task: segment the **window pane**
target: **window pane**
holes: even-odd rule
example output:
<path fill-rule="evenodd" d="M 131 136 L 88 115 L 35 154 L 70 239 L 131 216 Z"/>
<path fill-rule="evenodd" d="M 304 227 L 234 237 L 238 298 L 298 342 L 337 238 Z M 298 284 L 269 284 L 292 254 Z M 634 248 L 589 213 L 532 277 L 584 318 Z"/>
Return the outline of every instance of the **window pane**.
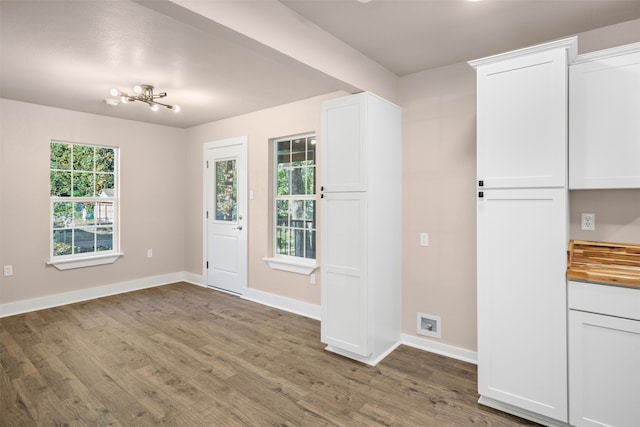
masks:
<path fill-rule="evenodd" d="M 114 172 L 115 157 L 114 148 L 98 147 L 96 149 L 95 158 L 96 164 L 95 168 L 96 172 Z"/>
<path fill-rule="evenodd" d="M 291 189 L 290 195 L 296 195 L 305 194 L 305 187 L 304 173 L 305 169 L 301 168 L 292 168 L 290 176 L 291 180 L 291 186 L 290 191 Z"/>
<path fill-rule="evenodd" d="M 114 186 L 114 174 L 110 173 L 108 174 L 96 174 L 95 180 L 96 190 L 96 196 L 101 197 L 115 197 Z"/>
<path fill-rule="evenodd" d="M 73 178 L 73 197 L 94 197 L 94 181 L 95 177 L 93 173 L 74 173 Z"/>
<path fill-rule="evenodd" d="M 71 149 L 72 145 L 64 143 L 51 143 L 50 148 L 50 169 L 56 169 L 71 170 Z"/>
<path fill-rule="evenodd" d="M 316 228 L 315 219 L 315 201 L 311 200 L 307 200 L 309 201 L 305 201 L 305 218 L 306 224 L 305 228 L 310 228 L 314 229 Z"/>
<path fill-rule="evenodd" d="M 288 228 L 277 227 L 276 232 L 277 236 L 276 237 L 276 253 L 282 255 L 289 255 L 289 241 L 290 233 Z"/>
<path fill-rule="evenodd" d="M 292 255 L 299 257 L 304 257 L 304 242 L 305 244 L 304 235 L 304 229 L 293 229 L 292 232 L 293 241 L 292 242 Z"/>
<path fill-rule="evenodd" d="M 295 167 L 303 165 L 306 160 L 306 138 L 301 138 L 299 139 L 293 139 L 291 146 L 291 166 Z"/>
<path fill-rule="evenodd" d="M 289 202 L 286 200 L 276 200 L 277 226 L 288 226 L 289 222 Z"/>
<path fill-rule="evenodd" d="M 236 221 L 237 211 L 237 199 L 236 176 L 236 160 L 216 161 L 216 181 L 215 185 L 216 191 L 216 219 L 227 221 Z"/>
<path fill-rule="evenodd" d="M 311 164 L 315 164 L 315 144 L 312 144 L 311 141 L 315 141 L 315 136 L 307 138 L 307 153 L 306 157 L 307 161 Z"/>
<path fill-rule="evenodd" d="M 61 228 L 68 227 L 72 226 L 73 219 L 72 210 L 72 203 L 68 202 L 55 202 L 53 205 L 53 228 Z"/>
<path fill-rule="evenodd" d="M 290 170 L 282 164 L 278 164 L 277 169 L 277 185 L 276 194 L 280 196 L 283 195 L 290 195 Z"/>
<path fill-rule="evenodd" d="M 90 146 L 77 145 L 73 145 L 73 169 L 76 171 L 94 171 L 94 147 Z"/>
<path fill-rule="evenodd" d="M 113 249 L 113 227 L 98 227 L 96 230 L 96 241 L 97 245 L 96 250 L 99 251 L 105 251 Z"/>
<path fill-rule="evenodd" d="M 305 170 L 305 191 L 303 194 L 307 195 L 311 195 L 315 194 L 315 167 L 307 167 Z"/>
<path fill-rule="evenodd" d="M 101 225 L 112 224 L 114 219 L 114 209 L 113 202 L 97 202 L 95 205 L 94 216 L 96 223 Z"/>
<path fill-rule="evenodd" d="M 316 257 L 316 249 L 315 245 L 316 245 L 315 237 L 316 233 L 315 230 L 307 230 L 305 231 L 306 245 L 306 251 L 305 256 L 306 258 L 315 259 Z"/>
<path fill-rule="evenodd" d="M 50 195 L 52 196 L 67 197 L 71 196 L 71 172 L 55 171 L 51 170 L 50 173 Z"/>
<path fill-rule="evenodd" d="M 74 203 L 73 214 L 74 222 L 74 226 L 78 226 L 80 227 L 88 225 L 92 225 L 95 223 L 94 218 L 94 204 L 89 202 L 90 203 L 79 202 L 81 203 Z"/>
<path fill-rule="evenodd" d="M 55 230 L 53 233 L 53 256 L 70 255 L 72 252 L 72 245 L 73 243 L 72 238 L 73 234 L 72 229 L 65 229 L 61 230 Z"/>
<path fill-rule="evenodd" d="M 74 253 L 78 253 L 95 252 L 95 227 L 84 227 L 82 228 L 76 228 L 74 232 Z"/>
<path fill-rule="evenodd" d="M 292 200 L 290 202 L 291 224 L 292 227 L 297 227 L 299 228 L 304 227 L 304 219 L 305 215 L 304 208 L 304 200 Z"/>
<path fill-rule="evenodd" d="M 285 141 L 281 141 L 277 142 L 277 163 L 278 165 L 282 164 L 288 167 L 291 161 L 291 145 L 289 140 Z"/>

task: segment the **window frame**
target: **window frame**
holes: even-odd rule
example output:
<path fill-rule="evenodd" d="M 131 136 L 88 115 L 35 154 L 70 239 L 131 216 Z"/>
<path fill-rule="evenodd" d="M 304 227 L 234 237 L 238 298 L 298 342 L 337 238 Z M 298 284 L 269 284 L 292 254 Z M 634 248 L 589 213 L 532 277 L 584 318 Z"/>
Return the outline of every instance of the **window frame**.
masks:
<path fill-rule="evenodd" d="M 317 149 L 314 149 L 313 168 L 314 194 L 298 194 L 278 195 L 278 144 L 285 141 L 293 141 L 297 139 L 305 139 L 306 143 L 311 143 L 310 140 L 315 139 L 317 142 L 317 136 L 315 132 L 309 132 L 291 136 L 276 138 L 271 140 L 272 159 L 271 163 L 272 177 L 271 184 L 272 192 L 271 199 L 272 205 L 270 210 L 272 219 L 271 224 L 271 250 L 272 256 L 265 259 L 272 268 L 282 270 L 303 274 L 311 274 L 317 267 L 316 261 L 318 256 L 317 239 L 318 234 L 317 221 L 319 205 L 317 199 L 317 174 L 318 170 L 317 153 Z M 283 227 L 278 225 L 278 202 L 283 200 L 290 201 L 306 201 L 314 202 L 313 223 L 316 225 L 313 227 L 314 235 L 315 249 L 313 258 L 303 257 L 279 253 L 278 248 L 278 229 Z M 287 229 L 292 230 L 297 229 L 288 225 Z M 308 147 L 305 146 L 305 153 L 308 153 Z M 306 238 L 305 240 L 305 254 L 306 252 Z"/>
<path fill-rule="evenodd" d="M 48 264 L 52 265 L 61 270 L 113 263 L 123 254 L 119 251 L 120 244 L 119 231 L 120 225 L 119 198 L 119 147 L 113 146 L 71 142 L 52 139 L 49 145 L 49 155 L 51 159 L 52 144 L 62 144 L 70 146 L 71 150 L 70 161 L 71 165 L 69 170 L 72 178 L 71 184 L 75 173 L 73 155 L 75 147 L 91 147 L 94 151 L 94 157 L 91 171 L 80 169 L 80 173 L 93 175 L 93 196 L 63 196 L 51 194 L 51 175 L 54 170 L 63 171 L 67 170 L 52 168 L 50 159 L 49 164 L 49 235 L 50 243 Z M 95 239 L 92 251 L 82 252 L 60 255 L 55 255 L 55 243 L 54 232 L 61 228 L 55 226 L 55 203 L 94 203 L 94 211 L 97 205 L 104 202 L 111 203 L 110 213 L 113 217 L 107 218 L 111 221 L 103 226 L 111 228 L 111 249 L 105 250 L 98 250 Z M 95 149 L 106 149 L 113 150 L 113 172 L 103 172 L 96 169 Z M 96 194 L 96 182 L 95 178 L 96 174 L 113 175 L 113 195 L 100 196 Z M 73 224 L 68 228 L 75 231 L 84 228 L 98 228 L 102 225 L 96 222 L 90 225 L 79 225 Z"/>

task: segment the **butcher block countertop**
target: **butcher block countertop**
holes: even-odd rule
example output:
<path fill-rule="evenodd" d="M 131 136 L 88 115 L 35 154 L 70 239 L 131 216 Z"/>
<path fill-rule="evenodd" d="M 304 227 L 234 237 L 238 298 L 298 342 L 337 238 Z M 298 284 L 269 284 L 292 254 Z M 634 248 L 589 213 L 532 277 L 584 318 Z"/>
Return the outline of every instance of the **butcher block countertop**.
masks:
<path fill-rule="evenodd" d="M 569 242 L 567 276 L 568 280 L 582 281 L 637 288 L 640 290 L 640 245 L 634 244 L 573 240 Z"/>

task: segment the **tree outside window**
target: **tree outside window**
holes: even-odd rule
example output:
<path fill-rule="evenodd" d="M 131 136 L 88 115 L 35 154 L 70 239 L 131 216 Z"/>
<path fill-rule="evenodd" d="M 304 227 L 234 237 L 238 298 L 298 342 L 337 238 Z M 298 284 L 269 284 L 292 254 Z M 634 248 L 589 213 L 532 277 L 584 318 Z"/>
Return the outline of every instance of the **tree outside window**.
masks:
<path fill-rule="evenodd" d="M 50 145 L 50 189 L 51 211 L 51 258 L 70 258 L 114 251 L 117 247 L 116 233 L 117 217 L 117 185 L 116 178 L 117 148 L 52 141 Z"/>
<path fill-rule="evenodd" d="M 316 167 L 315 161 L 316 155 L 315 146 L 316 140 L 315 135 L 311 134 L 276 140 L 274 144 L 275 148 L 276 167 L 275 200 L 275 255 L 312 259 L 316 257 L 315 175 Z"/>

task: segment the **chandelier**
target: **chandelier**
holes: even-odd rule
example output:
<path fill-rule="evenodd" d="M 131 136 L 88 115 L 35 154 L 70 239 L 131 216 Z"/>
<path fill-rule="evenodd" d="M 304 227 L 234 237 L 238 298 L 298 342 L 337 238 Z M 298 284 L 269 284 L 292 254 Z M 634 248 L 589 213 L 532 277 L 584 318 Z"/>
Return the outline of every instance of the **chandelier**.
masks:
<path fill-rule="evenodd" d="M 168 93 L 164 92 L 154 93 L 154 86 L 145 84 L 141 85 L 137 85 L 133 87 L 134 94 L 129 94 L 113 87 L 109 92 L 112 97 L 120 97 L 120 102 L 124 103 L 124 104 L 135 101 L 140 101 L 148 104 L 152 111 L 158 111 L 160 105 L 176 112 L 180 111 L 180 107 L 177 105 L 172 105 L 159 102 L 156 100 L 166 97 Z M 106 99 L 107 104 L 115 106 L 119 103 L 117 99 Z"/>

